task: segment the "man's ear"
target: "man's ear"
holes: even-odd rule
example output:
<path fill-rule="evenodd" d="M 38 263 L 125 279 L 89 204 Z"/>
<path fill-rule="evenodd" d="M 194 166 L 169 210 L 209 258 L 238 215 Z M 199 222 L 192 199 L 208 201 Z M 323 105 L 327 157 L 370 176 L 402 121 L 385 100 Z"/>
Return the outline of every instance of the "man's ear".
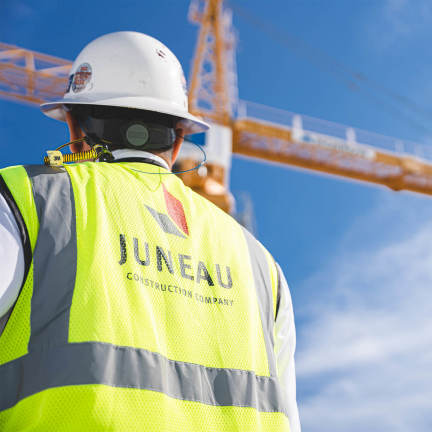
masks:
<path fill-rule="evenodd" d="M 174 164 L 176 160 L 182 144 L 184 139 L 183 134 L 183 130 L 181 129 L 176 129 L 176 139 L 173 145 L 172 158 L 171 165 L 175 165 Z"/>
<path fill-rule="evenodd" d="M 66 122 L 68 126 L 69 130 L 70 138 L 70 142 L 80 138 L 83 138 L 85 135 L 81 129 L 77 121 L 70 112 L 66 112 Z M 86 142 L 82 141 L 82 142 L 75 143 L 70 145 L 70 149 L 72 153 L 82 152 L 83 151 L 90 150 L 90 146 Z"/>

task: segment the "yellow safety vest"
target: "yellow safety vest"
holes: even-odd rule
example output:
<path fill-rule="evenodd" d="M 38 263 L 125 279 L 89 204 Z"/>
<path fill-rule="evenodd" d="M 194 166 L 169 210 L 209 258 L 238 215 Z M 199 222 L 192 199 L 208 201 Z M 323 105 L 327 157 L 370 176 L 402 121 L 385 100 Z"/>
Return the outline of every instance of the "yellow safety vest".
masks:
<path fill-rule="evenodd" d="M 24 223 L 20 227 L 30 255 L 26 279 L 0 339 L 0 431 L 161 431 L 178 432 L 289 431 L 289 423 L 277 376 L 273 339 L 278 279 L 277 270 L 272 258 L 262 245 L 228 215 L 186 187 L 180 179 L 158 166 L 136 162 L 85 163 L 56 168 L 40 166 L 19 166 L 0 170 L 1 181 L 11 208 L 20 213 Z"/>

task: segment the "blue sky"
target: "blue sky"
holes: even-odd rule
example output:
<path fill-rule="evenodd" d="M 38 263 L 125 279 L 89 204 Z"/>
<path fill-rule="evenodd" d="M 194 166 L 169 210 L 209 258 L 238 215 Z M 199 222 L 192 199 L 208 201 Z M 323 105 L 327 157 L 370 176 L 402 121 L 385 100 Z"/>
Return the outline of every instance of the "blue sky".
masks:
<path fill-rule="evenodd" d="M 430 404 L 432 397 L 432 331 L 430 320 L 432 305 L 430 290 L 432 279 L 432 200 L 420 195 L 401 193 L 234 157 L 231 175 L 231 187 L 234 192 L 247 191 L 253 200 L 259 239 L 266 245 L 283 267 L 292 291 L 298 332 L 297 366 L 298 374 L 298 397 L 302 424 L 305 431 L 430 431 L 432 423 Z M 233 6 L 247 11 L 272 27 L 286 32 L 311 48 L 296 53 L 285 44 L 255 26 L 239 12 L 233 16 L 239 39 L 237 60 L 240 98 L 384 134 L 432 145 L 432 64 L 430 57 L 432 6 L 428 0 L 266 0 L 235 0 Z M 41 0 L 36 3 L 26 0 L 3 0 L 0 4 L 0 41 L 69 59 L 73 59 L 87 42 L 102 34 L 119 30 L 142 31 L 162 40 L 179 58 L 188 74 L 198 29 L 187 21 L 188 0 L 62 2 Z M 0 166 L 39 162 L 45 150 L 63 143 L 68 138 L 63 125 L 43 116 L 33 107 L 0 101 Z M 341 68 L 361 73 L 373 84 L 354 89 L 346 83 L 347 75 Z M 396 102 L 399 96 L 407 97 L 410 101 Z M 335 61 L 344 66 L 333 67 Z M 390 91 L 397 97 L 387 97 Z"/>

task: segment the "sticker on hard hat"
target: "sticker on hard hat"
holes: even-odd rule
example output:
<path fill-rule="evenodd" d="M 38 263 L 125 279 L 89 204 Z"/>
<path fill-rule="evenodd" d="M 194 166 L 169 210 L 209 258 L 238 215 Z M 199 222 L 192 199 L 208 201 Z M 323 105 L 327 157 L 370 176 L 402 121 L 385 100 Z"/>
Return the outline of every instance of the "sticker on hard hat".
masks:
<path fill-rule="evenodd" d="M 165 52 L 161 49 L 156 49 L 156 53 L 157 53 L 159 57 L 163 58 L 167 57 L 166 56 Z"/>
<path fill-rule="evenodd" d="M 92 69 L 89 63 L 82 63 L 77 69 L 75 73 L 71 75 L 69 79 L 69 83 L 67 91 L 69 91 L 71 86 L 73 92 L 76 93 L 81 91 L 85 89 L 91 80 L 92 74 Z"/>

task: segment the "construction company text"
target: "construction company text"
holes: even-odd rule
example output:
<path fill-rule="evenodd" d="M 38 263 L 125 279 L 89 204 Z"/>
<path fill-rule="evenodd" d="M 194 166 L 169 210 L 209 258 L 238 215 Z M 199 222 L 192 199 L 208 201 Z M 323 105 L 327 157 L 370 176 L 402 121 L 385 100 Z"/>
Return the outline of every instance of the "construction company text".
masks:
<path fill-rule="evenodd" d="M 205 265 L 203 260 L 194 261 L 190 255 L 180 253 L 174 256 L 170 251 L 159 246 L 155 246 L 150 253 L 150 245 L 146 242 L 142 243 L 135 237 L 133 237 L 133 249 L 134 259 L 136 263 L 142 266 L 156 266 L 158 272 L 167 271 L 173 275 L 176 273 L 175 266 L 181 277 L 188 280 L 194 281 L 198 284 L 202 283 L 206 283 L 210 286 L 214 286 L 216 281 L 220 287 L 227 289 L 231 289 L 233 285 L 230 267 L 226 265 L 214 264 L 211 268 Z M 121 233 L 119 237 L 120 243 L 120 257 L 119 264 L 123 265 L 127 262 L 128 256 L 128 249 L 125 235 Z M 176 264 L 174 267 L 174 260 Z"/>
<path fill-rule="evenodd" d="M 222 297 L 209 296 L 198 293 L 191 290 L 182 288 L 175 285 L 166 284 L 146 278 L 141 275 L 137 273 L 128 272 L 126 275 L 127 280 L 135 282 L 147 287 L 151 287 L 156 291 L 163 293 L 167 293 L 176 294 L 188 299 L 193 299 L 200 303 L 208 305 L 212 305 L 233 306 L 234 300 L 230 298 Z"/>

